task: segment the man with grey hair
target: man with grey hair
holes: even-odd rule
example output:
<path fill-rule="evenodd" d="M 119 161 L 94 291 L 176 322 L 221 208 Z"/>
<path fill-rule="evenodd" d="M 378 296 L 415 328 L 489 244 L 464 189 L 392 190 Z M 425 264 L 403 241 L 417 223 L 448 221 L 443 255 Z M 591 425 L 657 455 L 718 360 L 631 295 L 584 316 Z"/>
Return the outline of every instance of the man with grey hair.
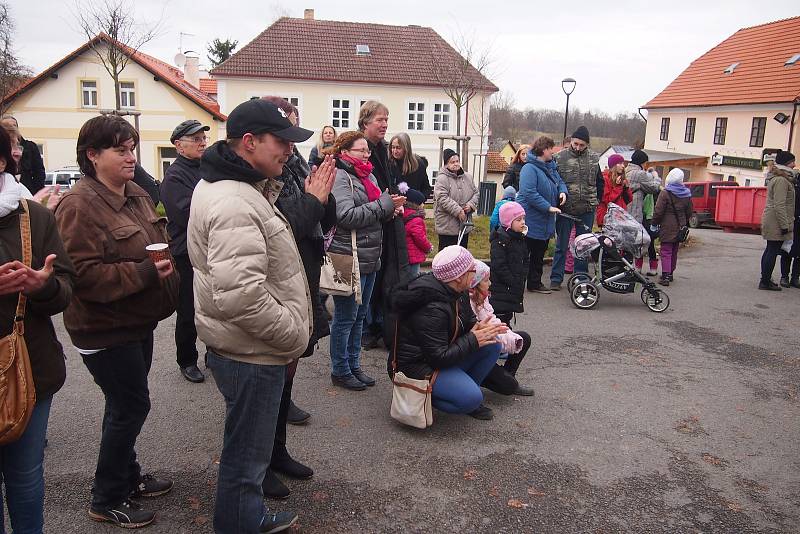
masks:
<path fill-rule="evenodd" d="M 385 340 L 388 348 L 389 333 L 392 329 L 391 321 L 386 320 L 389 313 L 387 306 L 387 296 L 393 286 L 409 278 L 408 251 L 406 241 L 405 227 L 402 217 L 397 217 L 403 212 L 401 207 L 392 219 L 383 225 L 383 246 L 381 256 L 381 268 L 378 272 L 365 322 L 362 339 L 362 346 L 367 349 L 377 348 L 381 337 Z M 391 170 L 387 143 L 385 137 L 388 127 L 388 108 L 378 101 L 370 100 L 363 104 L 359 113 L 358 126 L 366 138 L 371 152 L 369 159 L 373 166 L 373 173 L 382 192 L 387 189 L 393 194 L 400 194 L 394 175 Z"/>
<path fill-rule="evenodd" d="M 193 272 L 187 249 L 187 233 L 192 195 L 196 185 L 200 180 L 199 172 L 201 159 L 207 143 L 206 133 L 210 127 L 192 119 L 181 122 L 173 131 L 170 139 L 179 155 L 167 170 L 161 186 L 161 198 L 168 218 L 167 229 L 170 235 L 170 247 L 180 278 L 175 335 L 177 363 L 183 376 L 187 381 L 195 383 L 203 382 L 205 377 L 197 366 L 198 354 L 196 347 L 197 333 L 194 320 Z"/>

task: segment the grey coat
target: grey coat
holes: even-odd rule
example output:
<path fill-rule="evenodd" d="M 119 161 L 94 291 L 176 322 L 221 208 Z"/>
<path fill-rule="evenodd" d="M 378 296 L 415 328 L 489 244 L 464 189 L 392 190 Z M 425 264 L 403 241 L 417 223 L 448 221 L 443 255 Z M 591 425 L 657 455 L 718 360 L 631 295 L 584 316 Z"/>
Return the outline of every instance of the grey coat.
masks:
<path fill-rule="evenodd" d="M 641 166 L 631 163 L 629 163 L 625 169 L 625 176 L 629 184 L 629 188 L 633 193 L 631 202 L 627 206 L 627 210 L 639 223 L 643 223 L 643 209 L 644 197 L 648 194 L 659 194 L 661 183 L 659 178 L 652 173 L 643 170 Z"/>
<path fill-rule="evenodd" d="M 443 166 L 437 175 L 433 193 L 434 201 L 434 208 L 435 230 L 436 234 L 454 236 L 459 234 L 461 222 L 458 217 L 459 213 L 463 211 L 463 207 L 468 204 L 472 205 L 473 211 L 477 209 L 479 197 L 479 193 L 474 183 L 470 173 L 463 172 L 459 176 Z"/>
<path fill-rule="evenodd" d="M 361 274 L 368 274 L 379 270 L 381 266 L 380 258 L 382 250 L 383 222 L 392 218 L 395 209 L 389 192 L 383 192 L 377 200 L 369 202 L 366 190 L 360 179 L 342 168 L 348 164 L 337 159 L 337 169 L 332 194 L 336 201 L 336 211 L 337 225 L 336 232 L 328 250 L 334 253 L 347 254 L 351 253 L 351 230 L 356 229 L 357 252 Z M 377 187 L 377 179 L 371 173 L 368 178 Z"/>
<path fill-rule="evenodd" d="M 793 239 L 795 204 L 795 173 L 791 168 L 781 165 L 775 165 L 766 177 L 767 189 L 767 199 L 761 221 L 762 237 L 767 240 L 774 241 L 784 241 Z M 783 229 L 787 233 L 782 233 Z"/>

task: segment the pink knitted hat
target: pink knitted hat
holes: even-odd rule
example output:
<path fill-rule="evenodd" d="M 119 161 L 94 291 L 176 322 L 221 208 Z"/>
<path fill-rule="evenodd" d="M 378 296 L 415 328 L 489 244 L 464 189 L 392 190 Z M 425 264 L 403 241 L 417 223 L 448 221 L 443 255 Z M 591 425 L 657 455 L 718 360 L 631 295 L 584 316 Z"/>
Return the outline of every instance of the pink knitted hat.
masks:
<path fill-rule="evenodd" d="M 499 213 L 500 224 L 505 228 L 509 228 L 514 220 L 520 216 L 525 216 L 524 208 L 518 203 L 514 201 L 505 202 L 500 208 Z"/>
<path fill-rule="evenodd" d="M 609 156 L 607 164 L 609 169 L 613 168 L 616 165 L 624 162 L 625 161 L 623 156 L 615 153 L 610 156 Z"/>
<path fill-rule="evenodd" d="M 432 262 L 432 270 L 435 278 L 443 282 L 448 282 L 457 279 L 468 271 L 473 268 L 475 262 L 471 253 L 466 249 L 457 245 L 452 245 L 446 247 L 436 254 Z"/>

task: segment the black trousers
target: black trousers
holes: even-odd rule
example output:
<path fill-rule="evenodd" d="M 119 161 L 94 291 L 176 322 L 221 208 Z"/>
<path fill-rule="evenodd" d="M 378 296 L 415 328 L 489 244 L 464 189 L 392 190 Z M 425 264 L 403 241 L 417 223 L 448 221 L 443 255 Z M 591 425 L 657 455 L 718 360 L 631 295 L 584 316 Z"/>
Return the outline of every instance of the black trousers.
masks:
<path fill-rule="evenodd" d="M 292 363 L 286 366 L 286 377 L 284 383 L 279 409 L 271 458 L 271 464 L 279 463 L 290 458 L 286 445 L 287 437 L 287 425 L 288 413 L 291 401 L 293 382 L 299 360 L 294 360 Z"/>
<path fill-rule="evenodd" d="M 106 349 L 94 354 L 82 356 L 84 363 L 105 396 L 105 409 L 102 425 L 101 441 L 92 492 L 92 508 L 101 509 L 116 506 L 123 502 L 139 483 L 141 471 L 135 452 L 135 443 L 150 410 L 148 376 L 152 361 L 153 337 L 152 331 L 146 339 Z"/>
<path fill-rule="evenodd" d="M 793 280 L 800 280 L 800 257 L 792 257 L 788 254 L 781 257 L 781 277 L 789 277 Z"/>
<path fill-rule="evenodd" d="M 458 244 L 458 235 L 443 235 L 439 234 L 438 237 L 438 251 L 440 251 L 445 247 Z M 465 234 L 462 240 L 460 245 L 465 248 L 469 248 L 468 247 L 469 234 Z"/>
<path fill-rule="evenodd" d="M 509 354 L 507 359 L 503 366 L 495 365 L 481 385 L 490 390 L 503 395 L 511 395 L 516 391 L 519 384 L 515 376 L 531 345 L 531 337 L 527 332 L 521 331 L 515 332 L 523 338 L 523 346 L 521 351 L 515 354 Z"/>
<path fill-rule="evenodd" d="M 774 240 L 768 240 L 764 251 L 762 255 L 761 264 L 761 281 L 765 282 L 770 281 L 778 255 L 786 256 L 785 252 L 781 249 L 784 241 Z"/>
<path fill-rule="evenodd" d="M 528 250 L 530 259 L 527 280 L 527 289 L 534 289 L 543 286 L 541 279 L 543 271 L 544 260 L 544 256 L 550 240 L 542 240 L 531 238 L 526 238 L 526 243 Z"/>
<path fill-rule="evenodd" d="M 176 322 L 175 331 L 175 338 L 178 366 L 182 368 L 197 364 L 198 358 L 198 352 L 196 348 L 197 333 L 194 318 L 193 283 L 193 270 L 188 255 L 177 255 L 173 257 L 180 277 Z"/>

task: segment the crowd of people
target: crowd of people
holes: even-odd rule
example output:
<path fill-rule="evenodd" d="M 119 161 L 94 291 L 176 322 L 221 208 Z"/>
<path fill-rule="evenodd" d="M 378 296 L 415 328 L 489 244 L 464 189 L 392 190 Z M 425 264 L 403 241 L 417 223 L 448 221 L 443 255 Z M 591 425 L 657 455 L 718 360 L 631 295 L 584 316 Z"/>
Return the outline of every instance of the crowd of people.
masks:
<path fill-rule="evenodd" d="M 141 500 L 169 493 L 174 482 L 146 472 L 137 461 L 136 442 L 150 411 L 149 373 L 153 357 L 153 334 L 158 322 L 177 312 L 174 335 L 177 368 L 189 383 L 204 382 L 196 341 L 205 344 L 205 365 L 226 405 L 213 524 L 216 533 L 282 532 L 298 521 L 295 513 L 268 509 L 264 498 L 285 499 L 291 493 L 278 475 L 307 480 L 315 471 L 291 455 L 285 425 L 304 423 L 312 416 L 291 400 L 297 364 L 328 338 L 332 385 L 359 392 L 377 383 L 362 367 L 361 352 L 385 342 L 388 374 L 431 381 L 432 406 L 442 411 L 488 421 L 494 417 L 481 388 L 505 395 L 533 396 L 535 391 L 516 377 L 532 344 L 530 334 L 510 328 L 524 309 L 525 291 L 547 294 L 562 288 L 571 234 L 591 231 L 611 202 L 625 208 L 654 237 L 661 237 L 661 285 L 673 283 L 682 229 L 691 214 L 691 199 L 680 169 L 671 170 L 663 184 L 640 149 L 627 162 L 615 155 L 602 172 L 587 129 L 579 126 L 561 152 L 546 135 L 519 149 L 504 182 L 505 191 L 491 218 L 490 265 L 475 259 L 468 249 L 470 220 L 478 205 L 478 192 L 457 151 L 446 148 L 434 188 L 427 178 L 428 161 L 415 153 L 405 132 L 385 140 L 390 110 L 378 101 L 366 101 L 360 109 L 357 131 L 339 132 L 325 125 L 307 161 L 296 147 L 315 133 L 300 126 L 298 108 L 278 96 L 264 96 L 237 105 L 228 116 L 225 138 L 208 146 L 208 126 L 191 119 L 176 126 L 170 138 L 178 153 L 159 188 L 136 162 L 139 133 L 119 115 L 102 115 L 86 121 L 78 136 L 75 155 L 83 177 L 68 191 L 44 186 L 43 167 L 21 135 L 14 117 L 4 117 L 0 134 L 0 314 L 5 335 L 22 312 L 36 395 L 35 409 L 20 439 L 0 446 L 5 499 L 14 532 L 43 532 L 44 495 L 43 460 L 51 398 L 65 383 L 64 349 L 50 319 L 61 312 L 70 341 L 105 398 L 99 450 L 88 510 L 89 518 L 131 529 L 151 524 L 156 516 Z M 783 255 L 781 287 L 799 287 L 798 246 L 792 239 L 800 224 L 792 154 L 781 152 L 769 177 L 761 289 L 781 289 L 769 279 L 778 255 Z M 319 284 L 327 253 L 354 257 L 352 294 L 325 295 Z M 420 269 L 433 247 L 428 238 L 425 205 L 431 196 L 438 250 L 427 273 Z M 545 251 L 554 237 L 556 244 L 549 284 L 542 282 Z M 650 246 L 648 275 L 658 275 L 656 249 Z M 32 262 L 20 262 L 27 242 L 32 244 Z M 587 272 L 586 261 L 575 258 L 574 272 Z M 152 252 L 166 242 L 170 254 Z M 160 200 L 168 217 L 155 212 Z"/>

